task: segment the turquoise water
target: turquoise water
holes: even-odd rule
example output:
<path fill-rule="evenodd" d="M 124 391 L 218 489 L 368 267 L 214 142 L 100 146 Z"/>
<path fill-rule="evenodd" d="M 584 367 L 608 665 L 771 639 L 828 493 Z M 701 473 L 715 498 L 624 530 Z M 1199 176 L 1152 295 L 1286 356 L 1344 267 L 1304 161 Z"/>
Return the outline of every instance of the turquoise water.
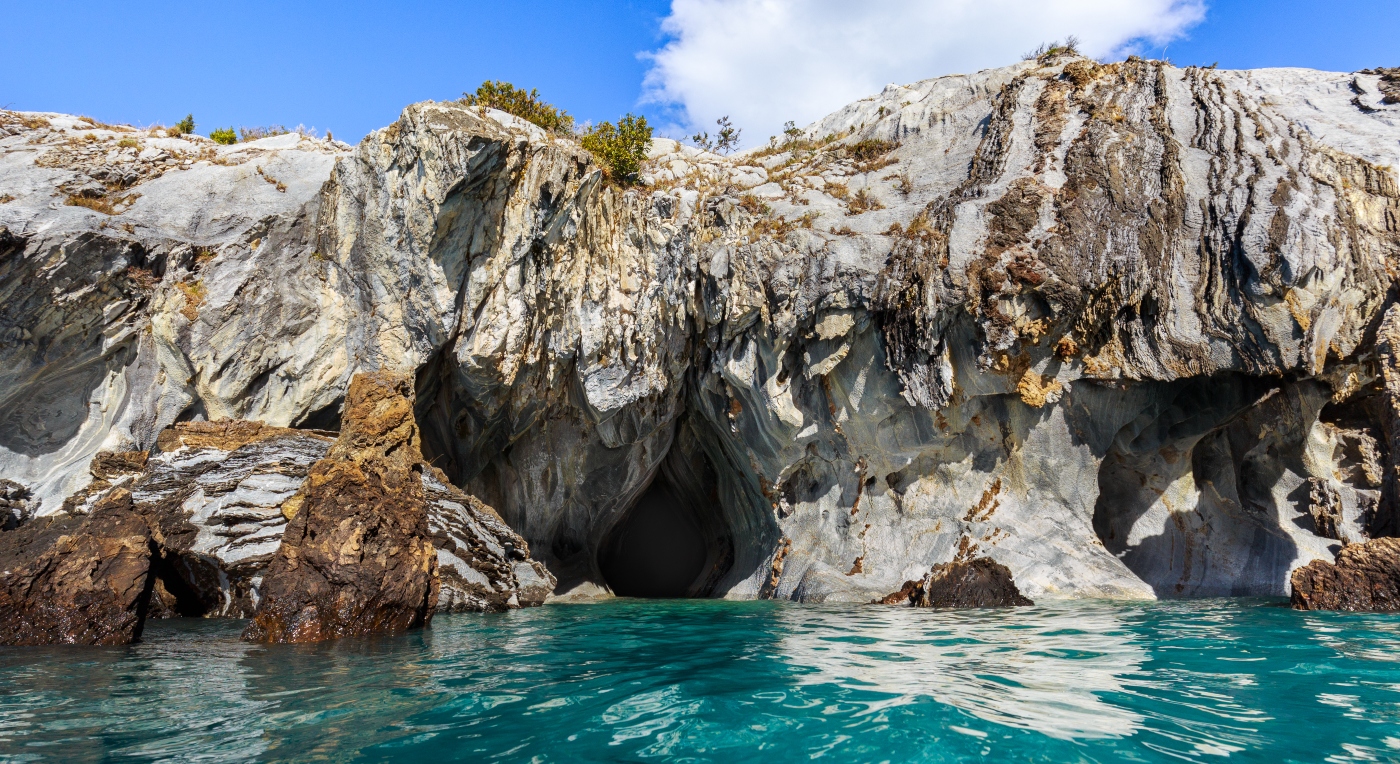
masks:
<path fill-rule="evenodd" d="M 300 647 L 256 647 L 236 641 L 242 622 L 181 620 L 149 624 L 144 642 L 129 648 L 0 649 L 0 761 L 723 761 L 1097 761 L 1400 761 L 1400 617 L 1300 613 L 1260 600 L 1144 604 L 1083 603 L 1000 611 L 925 611 L 702 601 L 620 601 L 600 605 L 553 606 L 501 615 L 438 617 L 431 630 L 400 637 Z"/>

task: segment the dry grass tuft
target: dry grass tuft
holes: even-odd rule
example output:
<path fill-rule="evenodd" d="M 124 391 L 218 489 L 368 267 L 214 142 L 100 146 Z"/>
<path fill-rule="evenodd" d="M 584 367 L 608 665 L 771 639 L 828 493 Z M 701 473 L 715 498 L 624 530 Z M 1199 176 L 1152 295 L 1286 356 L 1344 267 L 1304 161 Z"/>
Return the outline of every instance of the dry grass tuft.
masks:
<path fill-rule="evenodd" d="M 207 295 L 207 290 L 202 281 L 182 282 L 175 285 L 185 295 L 185 304 L 180 310 L 180 314 L 192 322 L 198 318 L 198 308 L 204 301 Z"/>
<path fill-rule="evenodd" d="M 739 201 L 739 206 L 748 212 L 755 215 L 765 215 L 771 212 L 770 206 L 751 194 L 744 194 Z"/>
<path fill-rule="evenodd" d="M 136 129 L 129 125 L 115 124 L 102 122 L 86 115 L 80 115 L 77 120 L 86 123 L 97 129 L 102 129 L 117 132 L 134 132 Z"/>
<path fill-rule="evenodd" d="M 280 192 L 285 193 L 287 189 L 286 185 L 273 177 L 264 172 L 263 167 L 258 167 L 256 171 L 264 180 L 275 187 Z"/>
<path fill-rule="evenodd" d="M 907 171 L 896 174 L 885 175 L 881 180 L 893 181 L 894 189 L 903 196 L 907 197 L 912 193 L 913 187 L 912 181 Z"/>
<path fill-rule="evenodd" d="M 47 128 L 52 124 L 46 119 L 39 117 L 32 117 L 16 112 L 0 110 L 0 124 L 18 124 L 29 129 Z"/>
<path fill-rule="evenodd" d="M 121 214 L 116 208 L 132 203 L 140 194 L 135 192 L 129 196 L 120 196 L 115 199 L 105 196 L 100 199 L 93 199 L 73 193 L 62 202 L 70 207 L 86 207 L 96 213 L 101 213 L 105 215 L 117 215 Z"/>
<path fill-rule="evenodd" d="M 8 203 L 14 200 L 16 198 L 12 195 L 8 194 L 0 195 L 0 204 Z"/>
<path fill-rule="evenodd" d="M 140 290 L 149 292 L 160 282 L 150 270 L 133 265 L 128 267 L 126 271 L 127 278 Z"/>
<path fill-rule="evenodd" d="M 1082 88 L 1091 83 L 1102 74 L 1108 71 L 1108 68 L 1086 59 L 1080 59 L 1066 65 L 1062 75 L 1076 86 Z"/>
<path fill-rule="evenodd" d="M 848 204 L 849 211 L 853 214 L 861 214 L 868 211 L 880 210 L 886 208 L 883 204 L 869 194 L 867 189 L 860 189 L 857 193 L 852 196 Z"/>

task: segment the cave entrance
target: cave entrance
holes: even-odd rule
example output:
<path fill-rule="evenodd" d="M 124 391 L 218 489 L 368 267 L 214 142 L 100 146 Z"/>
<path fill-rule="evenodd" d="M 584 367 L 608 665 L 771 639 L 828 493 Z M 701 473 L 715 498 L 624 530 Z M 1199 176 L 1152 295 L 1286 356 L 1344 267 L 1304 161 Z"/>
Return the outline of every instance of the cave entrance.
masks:
<path fill-rule="evenodd" d="M 685 501 L 668 479 L 659 475 L 650 486 L 614 527 L 601 547 L 598 561 L 600 571 L 609 587 L 619 596 L 655 598 L 674 598 L 694 596 L 695 585 L 705 571 L 711 552 L 700 519 L 696 517 L 690 502 Z"/>

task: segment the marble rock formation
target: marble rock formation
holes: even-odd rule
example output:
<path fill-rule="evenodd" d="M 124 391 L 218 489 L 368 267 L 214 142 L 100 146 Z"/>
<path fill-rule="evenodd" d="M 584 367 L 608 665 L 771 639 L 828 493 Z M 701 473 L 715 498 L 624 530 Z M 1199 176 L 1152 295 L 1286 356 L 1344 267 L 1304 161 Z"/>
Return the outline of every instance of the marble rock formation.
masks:
<path fill-rule="evenodd" d="M 1053 55 L 1003 68 L 885 88 L 770 146 L 723 158 L 658 138 L 637 187 L 611 185 L 579 144 L 502 113 L 450 103 L 417 103 L 354 147 L 292 135 L 224 147 L 46 114 L 0 114 L 0 356 L 0 474 L 29 491 L 28 512 L 53 515 L 91 482 L 94 453 L 152 450 L 161 430 L 178 420 L 246 419 L 277 427 L 332 427 L 355 373 L 381 370 L 414 376 L 423 455 L 443 473 L 421 473 L 494 507 L 556 579 L 556 597 L 599 597 L 630 582 L 609 582 L 602 559 L 642 537 L 641 507 L 687 539 L 676 595 L 870 603 L 958 557 L 992 559 L 1028 598 L 1287 595 L 1291 570 L 1330 557 L 1336 543 L 1396 535 L 1399 372 L 1388 327 L 1400 319 L 1391 294 L 1400 254 L 1400 115 L 1389 70 L 1339 74 L 1292 69 L 1231 71 Z"/>
<path fill-rule="evenodd" d="M 250 617 L 256 612 L 267 567 L 280 548 L 291 517 L 305 504 L 307 477 L 336 442 L 335 433 L 272 427 L 254 421 L 181 422 L 159 434 L 155 452 L 99 452 L 91 463 L 92 483 L 68 499 L 65 511 L 29 520 L 0 536 L 0 644 L 44 644 L 48 643 L 123 644 L 139 638 L 144 618 L 177 616 Z M 491 508 L 451 486 L 441 474 L 424 464 L 411 478 L 421 483 L 423 499 L 415 511 L 427 510 L 426 548 L 435 550 L 441 582 L 436 607 L 439 612 L 503 610 L 541 604 L 555 585 L 546 568 L 529 558 L 529 546 L 505 525 Z M 351 417 L 374 408 L 359 407 L 346 413 Z"/>
<path fill-rule="evenodd" d="M 431 499 L 428 492 L 430 466 L 423 462 L 414 412 L 413 380 L 408 375 L 380 372 L 357 375 L 350 384 L 345 403 L 344 428 L 324 458 L 314 464 L 299 493 L 282 506 L 291 518 L 281 544 L 266 573 L 259 605 L 243 635 L 246 640 L 265 642 L 315 642 L 347 636 L 400 632 L 429 624 L 436 610 L 439 596 L 439 555 L 454 558 L 452 587 L 468 598 L 475 596 L 477 609 L 504 609 L 506 603 L 483 600 L 482 593 L 492 588 L 487 577 L 461 561 L 476 556 L 458 544 L 436 548 L 430 533 L 432 506 L 455 498 L 439 482 Z M 507 560 L 495 578 L 513 576 Z M 465 534 L 484 546 L 489 534 Z"/>
<path fill-rule="evenodd" d="M 1363 543 L 1349 544 L 1338 551 L 1335 563 L 1318 559 L 1293 571 L 1291 578 L 1291 605 L 1296 610 L 1338 610 L 1364 612 L 1400 612 L 1400 538 L 1380 538 Z"/>

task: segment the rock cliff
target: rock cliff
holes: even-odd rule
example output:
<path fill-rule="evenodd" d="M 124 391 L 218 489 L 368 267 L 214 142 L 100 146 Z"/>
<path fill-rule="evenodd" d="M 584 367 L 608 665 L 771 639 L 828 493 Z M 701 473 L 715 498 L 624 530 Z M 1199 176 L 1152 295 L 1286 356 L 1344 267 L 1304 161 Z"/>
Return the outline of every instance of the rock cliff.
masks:
<path fill-rule="evenodd" d="M 1397 322 L 1391 287 L 1400 250 L 1400 109 L 1382 92 L 1382 74 L 1182 69 L 1139 59 L 1108 65 L 1064 55 L 888 89 L 819 121 L 785 143 L 724 158 L 658 139 L 636 188 L 612 186 L 578 144 L 501 113 L 449 103 L 418 103 L 355 147 L 291 135 L 223 148 L 198 139 L 161 138 L 60 115 L 4 113 L 0 121 L 0 359 L 0 470 L 9 503 L 45 517 L 88 489 L 94 453 L 149 450 L 174 421 L 255 420 L 272 427 L 336 430 L 353 374 L 379 369 L 415 375 L 423 455 L 452 483 L 494 508 L 558 580 L 558 597 L 603 595 L 618 551 L 681 540 L 673 595 L 872 602 L 956 558 L 996 562 L 1026 597 L 1286 595 L 1290 572 L 1352 541 L 1395 534 L 1398 375 L 1383 319 Z"/>

